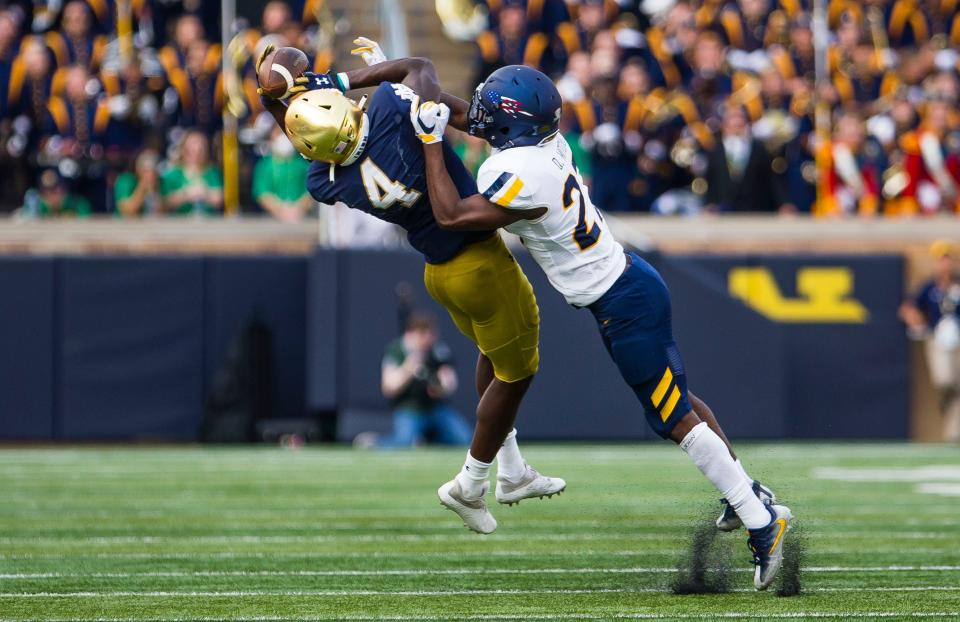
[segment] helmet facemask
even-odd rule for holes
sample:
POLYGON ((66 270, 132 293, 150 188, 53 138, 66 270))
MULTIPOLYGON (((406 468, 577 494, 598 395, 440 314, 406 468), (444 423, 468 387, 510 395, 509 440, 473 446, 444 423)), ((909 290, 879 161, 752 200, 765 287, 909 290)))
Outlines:
POLYGON ((473 136, 488 140, 488 134, 493 127, 494 119, 492 112, 482 101, 482 91, 484 84, 479 84, 472 97, 468 113, 468 133, 473 136))

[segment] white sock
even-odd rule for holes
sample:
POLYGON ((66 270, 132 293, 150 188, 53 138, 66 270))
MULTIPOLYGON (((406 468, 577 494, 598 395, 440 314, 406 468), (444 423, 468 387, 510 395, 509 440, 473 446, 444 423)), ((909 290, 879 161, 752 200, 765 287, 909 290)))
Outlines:
POLYGON ((681 442, 680 447, 690 456, 694 463, 727 500, 748 529, 758 529, 768 526, 772 519, 769 511, 752 491, 749 479, 743 477, 722 440, 708 426, 704 421, 691 430, 681 442))
POLYGON ((743 466, 739 458, 735 460, 735 465, 737 466, 738 470, 741 474, 750 484, 752 488, 754 481, 754 479, 748 475, 743 466))
POLYGON ((468 451, 464 465, 460 473, 455 477, 460 485, 464 498, 469 499, 475 499, 480 497, 483 492, 483 485, 487 480, 491 463, 484 463, 474 458, 468 451))
POLYGON ((520 451, 516 440, 517 430, 513 429, 507 436, 502 446, 497 455, 498 470, 497 470, 498 478, 506 479, 513 482, 519 482, 525 473, 526 466, 520 451))

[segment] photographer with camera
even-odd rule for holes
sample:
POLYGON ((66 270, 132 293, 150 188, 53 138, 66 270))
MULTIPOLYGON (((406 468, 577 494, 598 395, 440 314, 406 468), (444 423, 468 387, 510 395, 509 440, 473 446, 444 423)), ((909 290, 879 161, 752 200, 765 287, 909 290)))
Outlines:
POLYGON ((383 358, 381 387, 384 395, 390 402, 393 412, 394 426, 391 436, 381 437, 369 432, 358 435, 354 442, 356 447, 407 448, 429 442, 452 445, 466 445, 470 442, 472 430, 459 413, 445 402, 456 391, 458 383, 449 348, 438 340, 435 318, 430 313, 414 312, 408 317, 404 334, 389 345, 383 358))

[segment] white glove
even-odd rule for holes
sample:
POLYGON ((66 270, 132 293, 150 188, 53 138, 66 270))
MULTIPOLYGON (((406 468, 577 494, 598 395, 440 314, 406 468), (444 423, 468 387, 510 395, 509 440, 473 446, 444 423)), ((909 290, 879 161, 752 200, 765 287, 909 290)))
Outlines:
POLYGON ((432 144, 442 142, 444 131, 449 121, 450 110, 447 105, 431 101, 426 101, 417 106, 415 101, 411 106, 411 121, 418 138, 425 144, 432 144))
POLYGON ((358 37, 353 42, 357 47, 352 50, 350 54, 360 56, 364 63, 368 66, 372 66, 384 62, 388 60, 378 43, 365 37, 358 37))

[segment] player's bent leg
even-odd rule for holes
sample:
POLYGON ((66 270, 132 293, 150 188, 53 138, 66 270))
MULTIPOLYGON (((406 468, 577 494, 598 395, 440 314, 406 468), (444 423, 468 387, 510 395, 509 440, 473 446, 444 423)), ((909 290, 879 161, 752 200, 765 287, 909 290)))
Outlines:
POLYGON ((688 397, 692 408, 701 421, 706 422, 711 429, 722 439, 734 460, 738 459, 728 438, 726 436, 715 416, 712 410, 707 404, 691 391, 688 390, 688 397))
POLYGON ((495 377, 492 362, 483 352, 479 352, 476 368, 476 388, 478 397, 481 397, 495 377))
POLYGON ((484 498, 489 488, 488 476, 492 462, 508 433, 512 430, 520 402, 532 380, 532 375, 511 384, 496 378, 484 393, 477 408, 477 422, 470 448, 463 467, 454 479, 441 486, 438 492, 441 504, 458 514, 468 528, 476 532, 486 534, 492 533, 497 527, 496 521, 489 511, 484 498))
MULTIPOLYGON (((730 443, 708 405, 691 391, 687 392, 692 407, 698 418, 706 423, 721 439, 727 447, 730 454, 743 477, 750 481, 753 490, 763 503, 770 505, 776 501, 774 493, 768 488, 749 476, 734 452, 730 443)), ((716 521, 716 525, 719 530, 726 532, 734 531, 742 527, 742 522, 734 509, 725 497, 720 500, 721 512, 716 521)))
POLYGON ((505 382, 496 378, 482 395, 477 410, 477 421, 470 450, 471 455, 481 461, 488 463, 493 461, 509 433, 513 430, 520 403, 533 379, 532 375, 515 382, 505 382))
MULTIPOLYGON (((535 497, 551 497, 565 489, 566 483, 562 479, 543 476, 525 462, 519 449, 516 427, 507 436, 497 454, 497 478, 496 497, 498 502, 513 505, 523 499, 535 497)), ((477 390, 481 397, 494 379, 494 368, 489 358, 481 352, 477 364, 477 390)))
MULTIPOLYGON (((489 469, 513 427, 520 403, 539 365, 539 313, 532 287, 499 236, 495 235, 487 240, 473 244, 446 265, 427 267, 425 282, 432 296, 447 307, 461 331, 475 342, 483 355, 478 361, 477 388, 483 391, 477 410, 477 422, 471 447, 457 480, 462 498, 473 503, 486 492, 489 469), (471 326, 463 325, 468 318, 471 326)), ((441 486, 441 498, 446 506, 457 511, 468 525, 483 533, 490 521, 477 519, 486 511, 485 506, 467 507, 456 501, 456 487, 445 491, 441 486)))
MULTIPOLYGON (((497 454, 497 477, 496 496, 498 503, 512 505, 524 499, 536 497, 551 497, 565 489, 566 483, 562 479, 543 476, 525 462, 519 448, 516 427, 507 436, 497 454)), ((481 397, 494 379, 494 368, 489 358, 480 352, 477 365, 477 390, 481 397)))
POLYGON ((748 480, 741 475, 722 440, 691 411, 679 422, 670 436, 691 458, 698 468, 724 496, 748 530, 748 545, 754 556, 755 569, 754 584, 756 589, 763 590, 770 585, 778 573, 783 561, 783 542, 793 516, 785 505, 765 505, 755 493, 748 480))
POLYGON ((766 526, 771 522, 767 508, 753 492, 750 482, 742 476, 722 441, 694 412, 690 411, 676 425, 669 435, 690 457, 701 472, 724 496, 748 529, 758 529, 766 526))

